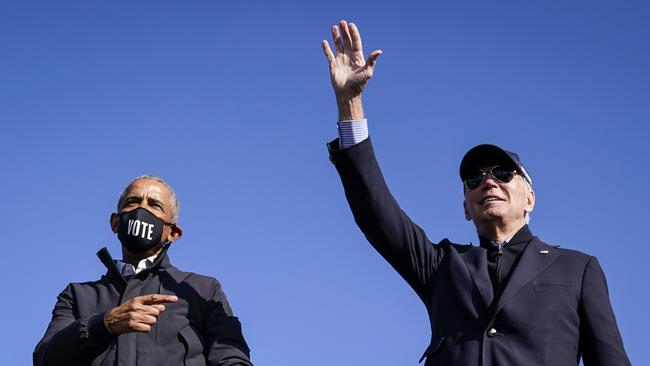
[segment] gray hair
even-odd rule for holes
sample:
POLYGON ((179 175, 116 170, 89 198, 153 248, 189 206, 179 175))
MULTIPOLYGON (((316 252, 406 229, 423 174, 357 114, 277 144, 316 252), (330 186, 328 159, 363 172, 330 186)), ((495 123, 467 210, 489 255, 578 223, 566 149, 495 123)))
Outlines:
POLYGON ((144 179, 152 180, 160 183, 164 185, 170 192, 172 223, 176 223, 180 214, 180 204, 177 198, 176 194, 174 190, 165 180, 158 176, 150 174, 144 174, 133 179, 122 191, 117 204, 118 212, 121 206, 129 188, 137 181, 144 179))

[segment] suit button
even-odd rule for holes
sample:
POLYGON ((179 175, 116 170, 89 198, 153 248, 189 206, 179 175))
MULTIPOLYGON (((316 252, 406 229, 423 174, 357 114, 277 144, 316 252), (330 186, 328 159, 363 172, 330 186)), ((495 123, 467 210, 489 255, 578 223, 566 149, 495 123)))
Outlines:
POLYGON ((488 337, 493 337, 497 335, 497 330, 493 328, 490 328, 487 332, 488 337))

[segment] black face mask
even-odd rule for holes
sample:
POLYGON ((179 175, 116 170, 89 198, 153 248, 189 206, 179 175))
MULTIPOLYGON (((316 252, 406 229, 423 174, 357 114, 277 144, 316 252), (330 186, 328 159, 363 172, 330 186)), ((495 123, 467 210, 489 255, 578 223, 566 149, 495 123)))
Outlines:
POLYGON ((164 226, 174 226, 174 224, 166 222, 157 217, 145 208, 138 208, 131 211, 119 214, 118 238, 126 249, 130 252, 138 254, 143 253, 161 244, 162 235, 164 226))

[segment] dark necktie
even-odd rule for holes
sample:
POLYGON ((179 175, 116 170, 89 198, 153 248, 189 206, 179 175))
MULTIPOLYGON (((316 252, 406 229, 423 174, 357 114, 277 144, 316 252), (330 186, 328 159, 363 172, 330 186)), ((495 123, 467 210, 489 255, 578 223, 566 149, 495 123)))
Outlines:
POLYGON ((507 243, 501 242, 502 243, 491 241, 487 252, 488 265, 492 284, 495 290, 499 289, 503 279, 501 264, 503 257, 504 248, 507 243))

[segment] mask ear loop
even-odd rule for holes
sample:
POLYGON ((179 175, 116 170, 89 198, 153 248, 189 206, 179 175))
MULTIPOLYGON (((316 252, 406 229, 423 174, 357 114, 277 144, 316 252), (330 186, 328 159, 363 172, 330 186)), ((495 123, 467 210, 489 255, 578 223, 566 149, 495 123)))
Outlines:
POLYGON ((162 219, 159 218, 159 220, 161 220, 161 221, 165 226, 169 226, 171 227, 178 226, 175 223, 163 221, 162 219))
MULTIPOLYGON (((163 225, 168 226, 171 228, 173 228, 177 226, 175 223, 166 222, 161 220, 163 224, 163 225)), ((163 241, 165 242, 161 242, 163 246, 166 246, 165 250, 169 248, 171 246, 172 242, 168 241, 163 241)))

